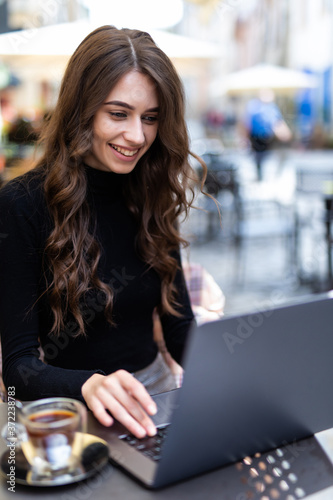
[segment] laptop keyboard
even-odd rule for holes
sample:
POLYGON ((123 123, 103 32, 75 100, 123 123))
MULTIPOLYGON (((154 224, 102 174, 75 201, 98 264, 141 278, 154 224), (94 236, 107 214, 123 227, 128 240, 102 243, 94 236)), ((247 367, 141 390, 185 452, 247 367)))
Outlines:
POLYGON ((169 425, 165 425, 165 426, 157 428, 157 432, 155 436, 147 437, 140 439, 131 434, 126 434, 119 436, 119 438, 149 458, 155 461, 159 460, 161 456, 161 451, 164 440, 166 436, 169 425))

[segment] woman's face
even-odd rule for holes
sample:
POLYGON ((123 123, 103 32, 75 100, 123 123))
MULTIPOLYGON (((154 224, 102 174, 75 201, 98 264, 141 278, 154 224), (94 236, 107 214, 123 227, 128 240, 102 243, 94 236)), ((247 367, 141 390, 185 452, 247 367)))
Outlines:
POLYGON ((128 173, 132 171, 139 160, 150 147, 156 138, 158 127, 158 98, 154 83, 149 77, 133 70, 123 76, 111 91, 94 116, 93 127, 93 140, 91 150, 84 160, 88 165, 96 169, 118 173, 128 173))

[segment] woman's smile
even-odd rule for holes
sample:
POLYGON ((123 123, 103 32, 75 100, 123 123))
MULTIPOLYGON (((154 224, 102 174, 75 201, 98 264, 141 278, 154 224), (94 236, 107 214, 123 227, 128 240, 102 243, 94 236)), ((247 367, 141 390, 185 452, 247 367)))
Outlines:
POLYGON ((132 157, 136 155, 138 153, 139 149, 130 150, 122 147, 117 146, 113 144, 110 144, 110 145, 113 149, 121 154, 126 157, 132 157))
POLYGON ((90 166, 97 169, 119 173, 128 173, 134 169, 138 161, 148 150, 156 138, 158 127, 158 98, 154 83, 149 77, 137 71, 133 70, 123 76, 110 92, 105 101, 95 114, 93 125, 93 138, 91 150, 85 157, 85 162, 90 166))

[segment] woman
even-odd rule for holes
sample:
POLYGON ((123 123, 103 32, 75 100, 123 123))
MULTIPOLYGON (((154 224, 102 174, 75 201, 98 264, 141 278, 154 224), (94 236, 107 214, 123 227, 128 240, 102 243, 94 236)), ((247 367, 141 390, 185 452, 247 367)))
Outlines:
POLYGON ((88 35, 72 56, 64 76, 56 108, 45 125, 41 138, 43 155, 34 170, 7 184, 0 193, 0 231, 4 236, 0 248, 0 270, 1 286, 0 325, 3 354, 3 375, 6 386, 15 387, 16 397, 26 400, 52 396, 66 396, 84 400, 102 424, 111 426, 114 416, 138 437, 155 434, 156 430, 150 417, 157 411, 149 393, 173 389, 172 378, 162 363, 153 339, 152 312, 158 308, 167 347, 174 359, 180 363, 188 331, 193 317, 181 267, 179 249, 184 243, 176 227, 179 214, 186 214, 193 198, 185 200, 193 173, 188 161, 189 149, 184 116, 184 101, 181 83, 169 59, 154 43, 148 34, 139 31, 103 26, 88 35), (43 348, 45 360, 39 359, 39 345, 43 348))

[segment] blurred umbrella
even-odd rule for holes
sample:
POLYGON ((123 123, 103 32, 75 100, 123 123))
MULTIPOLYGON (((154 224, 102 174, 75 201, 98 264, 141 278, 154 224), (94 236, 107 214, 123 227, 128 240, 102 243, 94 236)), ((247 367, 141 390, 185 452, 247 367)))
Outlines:
POLYGON ((226 94, 235 96, 239 95, 255 93, 263 89, 271 89, 277 94, 291 94, 300 89, 311 88, 315 88, 319 85, 314 77, 302 72, 283 67, 266 64, 260 64, 255 66, 221 77, 213 81, 211 87, 211 93, 213 97, 221 96, 226 94))
MULTIPOLYGON (((86 20, 12 32, 0 35, 0 58, 14 70, 22 80, 37 81, 50 80, 54 82, 60 82, 69 58, 85 37, 98 26, 86 20)), ((149 32, 159 47, 173 60, 180 71, 187 71, 187 65, 193 62, 197 63, 221 56, 217 45, 201 41, 160 30, 150 30, 149 32)))
MULTIPOLYGON (((15 57, 24 55, 45 56, 70 56, 85 37, 94 29, 99 26, 92 25, 89 21, 79 21, 7 33, 0 35, 0 57, 7 56, 15 57)), ((218 57, 220 54, 218 48, 215 44, 198 40, 164 31, 158 30, 150 30, 151 35, 157 44, 170 58, 207 58, 218 57)))

